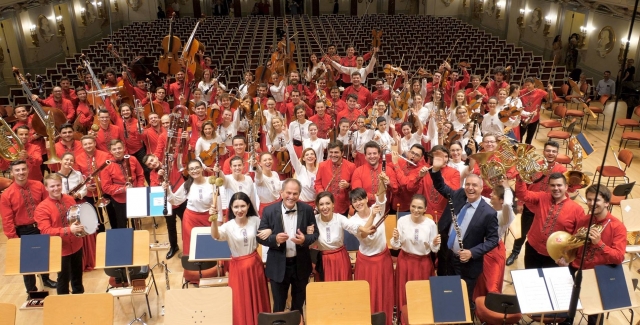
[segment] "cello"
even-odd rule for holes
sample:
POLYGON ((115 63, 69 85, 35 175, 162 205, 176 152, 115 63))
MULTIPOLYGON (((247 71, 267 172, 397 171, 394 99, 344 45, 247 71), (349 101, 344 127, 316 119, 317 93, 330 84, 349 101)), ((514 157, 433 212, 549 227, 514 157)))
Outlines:
POLYGON ((262 64, 256 68, 254 75, 256 76, 252 84, 248 86, 248 94, 252 97, 257 97, 257 90, 259 85, 263 83, 268 84, 271 77, 271 71, 266 64, 262 64))
POLYGON ((197 61, 195 57, 201 50, 204 50, 204 45, 194 38, 197 30, 199 26, 204 20, 204 18, 200 18, 196 24, 189 38, 185 44, 182 51, 180 59, 185 66, 187 71, 193 74, 195 81, 199 83, 198 77, 198 73, 201 79, 203 71, 201 65, 197 61))
POLYGON ((284 23, 285 31, 285 39, 280 41, 277 46, 277 50, 272 54, 271 59, 271 70, 277 72, 279 76, 277 80, 273 80, 273 83, 276 84, 280 82, 289 72, 297 70, 297 66, 293 57, 296 48, 294 42, 289 40, 288 26, 288 22, 286 19, 284 23))
POLYGON ((181 66, 177 60, 179 50, 181 46, 181 42, 179 38, 173 34, 172 28, 175 18, 175 11, 171 17, 169 27, 169 34, 163 38, 162 43, 162 47, 165 53, 159 58, 158 68, 161 72, 167 75, 173 75, 179 72, 181 68, 181 66))

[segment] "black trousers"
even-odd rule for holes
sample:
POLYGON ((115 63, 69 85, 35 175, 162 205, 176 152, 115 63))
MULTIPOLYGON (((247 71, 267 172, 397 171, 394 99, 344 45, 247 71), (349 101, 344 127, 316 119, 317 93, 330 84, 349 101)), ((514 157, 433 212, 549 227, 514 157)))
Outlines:
POLYGON ((111 203, 109 205, 113 206, 114 211, 114 215, 109 214, 109 218, 111 223, 111 229, 125 228, 129 227, 128 226, 128 221, 126 213, 126 203, 121 203, 114 201, 116 200, 111 199, 111 203))
POLYGON ((83 266, 82 262, 83 254, 83 248, 68 256, 62 256, 61 270, 58 274, 57 295, 70 294, 69 287, 69 283, 71 283, 72 294, 80 294, 84 293, 84 289, 82 281, 83 273, 83 266))
POLYGON ((541 268, 554 267, 558 266, 556 262, 549 256, 547 256, 540 254, 527 242, 525 245, 525 269, 541 268))
MULTIPOLYGON (((41 234, 35 223, 33 225, 25 226, 18 226, 14 229, 16 229, 16 234, 20 237, 24 235, 28 235, 41 234)), ((36 280, 36 275, 23 275, 23 279, 27 293, 31 291, 38 291, 36 280)), ((50 279, 49 274, 42 274, 42 281, 46 281, 50 279)))
POLYGON ((528 144, 531 144, 537 127, 540 121, 536 121, 527 125, 526 127, 520 126, 520 132, 521 142, 528 144), (523 141, 524 137, 525 133, 526 133, 526 140, 523 141))
POLYGON ((477 277, 470 277, 467 272, 463 272, 464 268, 468 267, 468 263, 461 262, 459 257, 451 250, 447 250, 449 268, 451 268, 455 272, 454 274, 460 276, 462 280, 464 280, 467 286, 468 295, 469 303, 470 301, 470 306, 474 306, 473 301, 473 294, 477 280, 477 277))
POLYGON ((516 239, 513 246, 512 253, 518 255, 521 251, 521 249, 526 239, 527 234, 530 229, 534 219, 534 213, 528 209, 526 205, 524 205, 522 214, 521 215, 521 220, 520 227, 521 233, 520 238, 516 239))
POLYGON ((291 311, 296 310, 300 311, 301 315, 303 312, 303 306, 306 299, 306 287, 308 283, 308 277, 299 278, 297 270, 296 257, 292 258, 287 258, 287 263, 284 278, 282 282, 277 282, 273 280, 270 280, 273 299, 274 301, 273 308, 273 312, 281 312, 285 310, 289 287, 291 287, 292 302, 291 305, 291 311))
POLYGON ((182 217, 187 205, 187 201, 186 201, 176 208, 172 210, 172 214, 168 216, 165 216, 165 220, 167 224, 167 229, 169 242, 171 246, 175 248, 179 247, 177 240, 177 231, 176 222, 178 216, 182 221, 182 217))
POLYGON ((142 165, 144 176, 147 183, 148 184, 150 184, 150 170, 146 165, 142 163, 144 157, 147 153, 147 149, 143 144, 143 147, 135 153, 133 154, 141 165, 142 165))

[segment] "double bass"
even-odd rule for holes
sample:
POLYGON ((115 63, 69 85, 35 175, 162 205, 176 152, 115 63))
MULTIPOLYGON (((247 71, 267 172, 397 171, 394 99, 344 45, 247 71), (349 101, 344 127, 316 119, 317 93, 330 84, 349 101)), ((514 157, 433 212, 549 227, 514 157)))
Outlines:
POLYGON ((180 59, 185 66, 187 71, 194 75, 195 82, 199 82, 202 78, 203 72, 202 68, 196 58, 197 53, 204 50, 204 44, 195 39, 195 35, 197 30, 199 26, 204 20, 204 18, 200 18, 196 24, 189 38, 185 44, 182 51, 180 59))
POLYGON ((162 42, 162 46, 164 53, 159 60, 158 67, 159 71, 160 71, 166 75, 174 75, 180 71, 181 67, 177 59, 179 50, 181 46, 181 42, 179 38, 173 34, 172 25, 175 19, 175 13, 173 13, 170 21, 169 30, 169 34, 163 38, 162 42))
MULTIPOLYGON (((116 87, 118 88, 120 99, 120 103, 127 103, 130 107, 134 107, 134 99, 133 94, 129 93, 124 84, 124 79, 118 81, 116 87)), ((136 85, 136 83, 129 72, 129 68, 128 66, 121 57, 112 44, 108 44, 107 49, 115 58, 119 60, 121 64, 127 71, 126 77, 128 82, 130 83, 132 87, 136 85)), ((118 101, 117 95, 113 94, 111 98, 114 102, 118 101)))
POLYGON ((277 72, 279 76, 277 80, 272 80, 275 84, 279 83, 285 76, 288 76, 289 72, 297 70, 297 66, 293 57, 296 48, 294 42, 289 40, 288 25, 287 19, 284 23, 284 38, 286 39, 280 41, 277 46, 277 50, 272 54, 271 59, 271 70, 277 72))

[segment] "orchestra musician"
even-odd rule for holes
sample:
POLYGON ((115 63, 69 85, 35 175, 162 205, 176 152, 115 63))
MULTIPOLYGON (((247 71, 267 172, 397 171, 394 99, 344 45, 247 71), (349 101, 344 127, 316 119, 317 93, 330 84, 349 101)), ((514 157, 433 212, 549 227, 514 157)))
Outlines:
MULTIPOLYGON (((228 221, 218 227, 218 220, 211 221, 211 236, 216 240, 228 242, 231 253, 231 259, 229 269, 229 286, 236 293, 233 297, 233 320, 239 324, 257 324, 258 314, 270 312, 270 302, 266 279, 262 261, 257 251, 257 239, 266 240, 269 236, 270 230, 258 230, 260 225, 260 218, 256 212, 252 202, 244 192, 237 192, 229 198, 228 221)), ((212 209, 208 212, 213 216, 218 212, 212 209)))
POLYGON ((290 310, 297 310, 301 312, 306 298, 306 288, 312 268, 309 246, 318 240, 319 235, 312 207, 304 203, 298 201, 301 192, 302 186, 298 180, 290 178, 283 182, 281 192, 282 203, 277 202, 265 208, 258 231, 270 229, 271 233, 267 239, 257 238, 258 243, 268 247, 265 275, 270 281, 273 300, 273 312, 281 312, 285 309, 289 288, 291 288, 291 301, 290 310), (306 234, 307 227, 313 225, 313 234, 306 234))
MULTIPOLYGON (((357 67, 357 58, 355 55, 355 49, 352 45, 347 48, 347 55, 338 59, 340 61, 336 60, 336 56, 329 55, 334 62, 338 62, 341 66, 346 67, 357 67)), ((352 82, 350 74, 346 73, 342 73, 341 84, 344 88, 348 88, 352 82)), ((362 56, 363 62, 368 61, 373 58, 373 51, 369 51, 371 52, 366 53, 362 56)), ((338 73, 335 74, 337 77, 338 73)))
MULTIPOLYGON (((89 176, 97 169, 104 164, 106 160, 112 159, 110 153, 99 150, 96 147, 96 138, 90 135, 84 135, 80 141, 83 149, 82 153, 75 155, 75 166, 80 173, 85 177, 89 176)), ((96 205, 97 195, 97 185, 92 180, 86 184, 87 193, 84 197, 84 200, 92 205, 96 205)), ((107 214, 110 216, 115 216, 115 211, 113 205, 109 204, 106 207, 107 214)), ((104 229, 104 225, 100 225, 98 230, 103 231, 104 229)), ((85 248, 90 249, 85 242, 85 248)), ((105 224, 110 221, 109 220, 105 220, 105 224)), ((104 197, 108 197, 108 196, 103 193, 104 197)))
MULTIPOLYGON (((302 156, 303 144, 303 140, 309 137, 309 126, 313 123, 307 119, 307 113, 305 113, 305 107, 301 105, 297 105, 294 112, 295 114, 296 120, 290 122, 288 129, 288 135, 292 142, 296 150, 297 156, 302 156)), ((294 98, 296 93, 294 90, 293 94, 294 98)))
POLYGON ((374 92, 372 92, 372 101, 377 103, 382 102, 387 105, 391 99, 390 91, 387 89, 385 89, 384 83, 384 79, 377 79, 375 84, 375 88, 376 88, 374 92))
POLYGON ((104 109, 100 109, 98 113, 99 123, 99 129, 96 133, 93 129, 89 131, 89 135, 95 136, 97 149, 102 151, 109 152, 109 145, 112 140, 118 140, 123 143, 125 142, 124 133, 122 129, 115 125, 111 124, 110 114, 108 110, 104 109))
POLYGON ((520 135, 521 139, 525 139, 523 143, 531 144, 536 130, 539 123, 540 107, 543 99, 548 98, 549 93, 553 93, 553 87, 550 83, 547 87, 547 91, 535 88, 535 81, 533 77, 529 77, 524 80, 524 87, 520 91, 520 98, 523 104, 523 111, 533 114, 525 120, 523 120, 520 126, 520 135), (526 139, 524 137, 526 132, 526 139))
POLYGON ((505 74, 505 68, 502 66, 498 66, 493 69, 493 80, 489 81, 486 87, 486 92, 488 97, 496 96, 498 90, 509 87, 509 84, 504 80, 505 74))
MULTIPOLYGON (((250 152, 246 152, 247 145, 245 136, 234 136, 232 140, 233 148, 233 156, 232 156, 225 160, 222 166, 222 172, 227 175, 232 173, 231 160, 235 157, 240 157, 241 161, 248 162, 250 157, 250 152)), ((247 174, 249 171, 249 164, 245 164, 242 168, 241 174, 247 174)), ((256 155, 260 153, 259 147, 259 143, 256 142, 256 155)))
MULTIPOLYGON (((2 217, 3 233, 10 239, 15 238, 19 238, 24 235, 33 235, 41 233, 33 216, 38 205, 48 197, 48 193, 44 185, 39 180, 30 180, 28 177, 30 167, 24 160, 11 161, 9 169, 13 178, 13 183, 6 189, 5 189, 0 197, 0 214, 2 217)), ((38 291, 35 275, 23 275, 26 292, 38 291)), ((57 288, 57 282, 50 279, 49 274, 42 274, 42 281, 44 286, 51 288, 57 288)))
MULTIPOLYGON (((358 96, 355 94, 351 94, 346 97, 346 109, 336 110, 337 114, 337 120, 339 121, 345 118, 349 121, 352 126, 354 123, 358 118, 360 116, 365 115, 365 113, 360 107, 358 103, 358 96)), ((356 130, 356 127, 351 129, 356 130)), ((333 95, 333 89, 332 92, 333 95)))
POLYGON ((84 293, 84 288, 82 280, 83 276, 83 251, 82 253, 83 240, 79 237, 84 231, 84 226, 77 222, 70 225, 66 215, 68 210, 76 203, 73 197, 62 193, 62 181, 60 175, 53 173, 46 176, 44 180, 44 185, 49 195, 40 202, 33 212, 33 219, 37 224, 38 228, 42 234, 61 237, 62 241, 62 253, 61 270, 58 274, 57 295, 69 294, 69 284, 71 284, 71 293, 76 294, 80 294, 84 293))
MULTIPOLYGON (((147 153, 152 153, 156 152, 157 147, 159 138, 163 132, 166 132, 165 128, 161 124, 161 120, 158 114, 154 112, 151 112, 148 117, 149 122, 148 127, 143 130, 141 137, 144 144, 146 148, 147 153)), ((167 118, 170 117, 166 114, 167 118)))
POLYGON ((302 101, 307 101, 305 100, 315 96, 315 83, 311 83, 311 89, 305 85, 300 83, 300 75, 298 71, 291 71, 289 74, 289 85, 285 86, 284 96, 285 102, 289 103, 293 101, 292 94, 293 91, 296 90, 299 92, 300 97, 302 101))
POLYGON ((305 203, 312 207, 315 207, 315 202, 316 192, 314 186, 315 181, 318 169, 317 157, 315 152, 313 149, 309 148, 302 150, 301 156, 298 156, 296 148, 290 140, 291 139, 287 133, 286 143, 286 147, 289 153, 291 166, 295 173, 296 178, 301 187, 298 196, 300 201, 305 203))
POLYGON ((155 99, 153 101, 154 104, 158 104, 162 106, 163 110, 162 114, 165 115, 171 113, 171 109, 169 104, 166 100, 166 98, 167 92, 165 88, 161 87, 156 87, 155 95, 155 99))
MULTIPOLYGON (((254 165, 255 158, 253 157, 249 158, 246 163, 241 157, 236 156, 231 158, 230 159, 230 166, 232 173, 226 174, 222 177, 224 181, 222 186, 224 187, 225 191, 222 195, 226 198, 232 197, 234 193, 243 192, 248 195, 254 206, 256 201, 256 194, 254 188, 254 183, 251 177, 242 172, 244 171, 246 165, 254 165)), ((214 164, 213 171, 217 176, 220 171, 220 167, 214 164)), ((227 213, 226 208, 220 216, 221 217, 227 213)), ((223 221, 220 218, 219 221, 223 221)))
POLYGON ((300 107, 304 108, 305 115, 308 117, 313 115, 313 111, 301 98, 301 91, 295 89, 290 92, 290 101, 284 105, 280 106, 285 110, 279 112, 287 118, 288 124, 299 118, 297 115, 297 108, 300 107))
POLYGON ((244 82, 243 84, 239 86, 238 91, 239 98, 244 98, 248 93, 248 88, 253 82, 253 74, 249 71, 248 71, 244 73, 244 82))
MULTIPOLYGON (((340 94, 340 90, 336 85, 329 90, 330 95, 329 100, 332 104, 332 108, 333 114, 337 114, 343 111, 348 108, 347 103, 343 100, 341 98, 340 94)), ((357 97, 356 99, 356 104, 357 102, 357 97)), ((339 117, 338 120, 340 120, 339 117)))
POLYGON ((356 121, 355 125, 357 125, 357 130, 352 132, 353 136, 353 147, 352 154, 356 167, 360 167, 362 165, 366 163, 365 153, 364 148, 365 144, 372 140, 374 136, 375 131, 368 128, 365 123, 365 116, 359 116, 356 121))
POLYGON ((274 156, 269 152, 264 152, 260 154, 258 164, 255 165, 256 172, 255 173, 255 183, 256 195, 258 196, 260 204, 258 212, 258 216, 262 216, 264 209, 275 202, 280 198, 278 189, 281 188, 281 184, 280 175, 272 170, 274 166, 274 156))
POLYGON ((463 77, 462 80, 458 81, 459 77, 458 71, 452 70, 450 64, 445 61, 444 64, 446 69, 451 71, 449 77, 450 79, 447 84, 445 90, 444 100, 446 105, 450 106, 452 101, 453 95, 460 90, 464 90, 470 80, 470 76, 467 70, 465 65, 461 65, 461 69, 463 77))
MULTIPOLYGON (((416 192, 417 188, 414 184, 419 184, 421 180, 420 171, 425 164, 424 155, 425 150, 423 146, 418 143, 415 143, 407 150, 406 155, 409 161, 402 159, 398 159, 398 153, 394 151, 392 154, 392 164, 391 166, 394 170, 398 183, 398 189, 392 197, 392 207, 398 210, 395 212, 403 212, 410 211, 411 198, 416 192)), ((425 202, 425 210, 427 207, 427 203, 425 202)))
MULTIPOLYGON (((327 192, 331 193, 332 209, 341 215, 347 215, 349 210, 349 200, 348 193, 350 186, 352 176, 356 168, 354 164, 343 157, 344 144, 339 140, 328 144, 328 160, 321 162, 318 166, 316 177, 314 183, 315 193, 327 192)), ((319 194, 316 198, 316 202, 320 201, 318 200, 319 194)))
MULTIPOLYGON (((24 146, 24 150, 18 153, 18 157, 21 161, 25 161, 29 167, 27 179, 40 182, 43 180, 43 174, 41 168, 43 163, 42 152, 40 147, 28 141, 30 131, 28 127, 23 125, 16 128, 16 134, 24 146)), ((2 163, 6 164, 8 161, 2 159, 2 163)))
POLYGON ((65 99, 69 100, 74 106, 75 108, 77 105, 78 99, 76 91, 73 91, 75 90, 71 88, 71 82, 69 78, 65 76, 64 76, 60 79, 59 84, 62 91, 62 97, 65 99))
POLYGON ((393 193, 397 192, 398 184, 395 171, 391 168, 387 168, 386 171, 383 171, 381 161, 382 150, 379 144, 373 141, 369 141, 364 146, 364 151, 366 163, 361 166, 357 167, 353 173, 351 180, 351 188, 363 188, 367 193, 369 201, 368 205, 373 205, 376 201, 376 193, 378 193, 380 184, 379 178, 384 178, 384 183, 388 191, 393 193))
POLYGON ((201 161, 200 154, 204 151, 209 151, 212 145, 218 144, 223 145, 222 138, 216 133, 213 122, 207 119, 202 125, 202 129, 200 133, 200 136, 197 141, 195 147, 195 155, 196 159, 203 163, 204 169, 208 172, 212 172, 212 166, 206 166, 202 160, 201 161))
MULTIPOLYGON (((72 153, 75 157, 83 152, 82 146, 79 140, 74 140, 74 132, 73 125, 69 123, 65 123, 60 126, 60 137, 59 141, 55 143, 55 150, 58 157, 60 157, 65 153, 72 153)), ((46 146, 48 143, 46 141, 46 146)))
MULTIPOLYGON (((324 191, 317 194, 315 203, 319 214, 316 215, 316 222, 319 234, 317 244, 317 249, 319 253, 315 268, 319 275, 321 281, 325 282, 336 281, 346 281, 351 280, 352 276, 351 264, 349 255, 344 245, 344 230, 348 230, 348 219, 343 215, 334 212, 335 198, 330 192, 324 191)), ((307 234, 312 234, 314 229, 311 225, 307 230, 307 234)))
POLYGON ((39 98, 38 95, 34 94, 32 96, 32 100, 37 102, 44 106, 48 107, 52 107, 60 109, 64 114, 68 123, 73 123, 75 115, 75 111, 74 104, 70 101, 64 98, 63 97, 63 92, 61 87, 58 86, 54 87, 50 96, 44 100, 39 98))
POLYGON ((326 113, 327 108, 326 108, 324 100, 319 99, 315 101, 315 110, 316 114, 310 117, 309 120, 317 126, 317 136, 326 140, 328 132, 334 127, 332 116, 326 113))
MULTIPOLYGON (((472 88, 466 89, 465 94, 468 103, 472 103, 474 100, 481 101, 482 103, 480 108, 480 112, 484 112, 483 108, 487 102, 489 97, 487 91, 484 86, 481 85, 481 80, 482 78, 478 75, 472 75, 471 78, 472 88)), ((446 101, 446 96, 445 99, 446 101)))
POLYGON ((127 91, 135 97, 135 99, 140 100, 142 106, 146 105, 149 101, 147 94, 146 78, 142 77, 136 76, 136 85, 131 85, 128 78, 127 79, 127 74, 126 70, 122 72, 124 82, 124 86, 127 91))
MULTIPOLYGON (((373 99, 371 93, 362 83, 362 77, 366 78, 367 74, 363 74, 358 71, 351 72, 351 77, 352 85, 345 89, 342 95, 342 100, 348 103, 349 95, 355 95, 357 99, 358 106, 363 112, 368 110, 373 104, 373 99)), ((375 57, 371 60, 374 61, 375 57)))
POLYGON ((498 245, 499 238, 498 231, 498 223, 495 210, 481 198, 482 180, 479 176, 472 174, 466 177, 464 189, 455 190, 446 184, 440 171, 446 164, 445 157, 435 154, 432 160, 433 164, 430 173, 435 188, 440 194, 449 198, 449 208, 443 214, 438 226, 443 242, 447 244, 446 248, 440 247, 445 254, 439 254, 439 263, 446 263, 446 272, 438 272, 439 275, 459 275, 467 284, 468 296, 471 302, 477 281, 483 270, 484 256, 498 245), (447 257, 440 259, 442 255, 447 257), (454 217, 457 221, 453 222, 454 217))
POLYGON ((330 140, 328 139, 318 137, 318 127, 314 122, 308 125, 309 137, 303 140, 303 147, 302 145, 303 150, 309 148, 313 149, 316 155, 317 159, 317 163, 321 163, 324 159, 324 151, 326 150, 330 140))
POLYGON ((78 98, 77 102, 76 111, 76 122, 83 126, 87 131, 93 123, 95 112, 93 108, 87 100, 87 90, 82 87, 78 87, 75 92, 78 98))

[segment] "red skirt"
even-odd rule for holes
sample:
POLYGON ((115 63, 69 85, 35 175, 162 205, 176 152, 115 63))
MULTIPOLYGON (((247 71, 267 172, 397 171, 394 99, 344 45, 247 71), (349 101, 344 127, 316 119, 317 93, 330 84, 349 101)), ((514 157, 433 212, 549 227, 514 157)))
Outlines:
POLYGON ((357 152, 354 163, 355 163, 356 167, 359 167, 365 164, 366 164, 366 158, 364 154, 362 153, 357 152))
POLYGON ((229 285, 233 292, 233 324, 248 324, 256 325, 258 314, 262 312, 271 312, 270 304, 270 300, 263 264, 258 253, 255 251, 251 254, 239 257, 233 257, 229 263, 229 285))
POLYGON ((186 208, 182 219, 182 223, 183 255, 189 255, 190 247, 191 232, 194 227, 210 226, 211 224, 209 221, 209 212, 196 212, 186 208))
POLYGON ((82 237, 83 243, 83 270, 86 272, 93 270, 95 268, 96 252, 96 239, 97 233, 96 233, 82 237))
POLYGON ((348 281, 352 279, 351 261, 346 249, 343 245, 342 247, 334 250, 321 251, 322 264, 325 282, 336 281, 348 281))
POLYGON ((393 264, 389 250, 385 247, 384 251, 378 254, 371 256, 367 256, 358 251, 356 265, 354 275, 354 280, 364 280, 368 282, 370 287, 370 294, 371 314, 383 311, 386 315, 386 325, 392 325, 394 302, 394 275, 393 264))
POLYGON ((484 255, 483 260, 483 271, 476 284, 473 295, 473 302, 477 297, 486 296, 488 292, 498 293, 502 293, 506 259, 506 247, 501 239, 496 247, 484 255))
POLYGON ((279 199, 277 200, 272 202, 264 203, 261 202, 259 206, 258 217, 261 218, 262 218, 262 215, 265 208, 270 205, 275 203, 276 202, 280 202, 281 200, 279 199))
POLYGON ((403 250, 400 250, 396 266, 396 305, 400 307, 407 304, 406 293, 406 284, 408 281, 421 280, 428 280, 430 276, 434 275, 434 266, 430 256, 429 255, 421 256, 408 253, 403 250))

